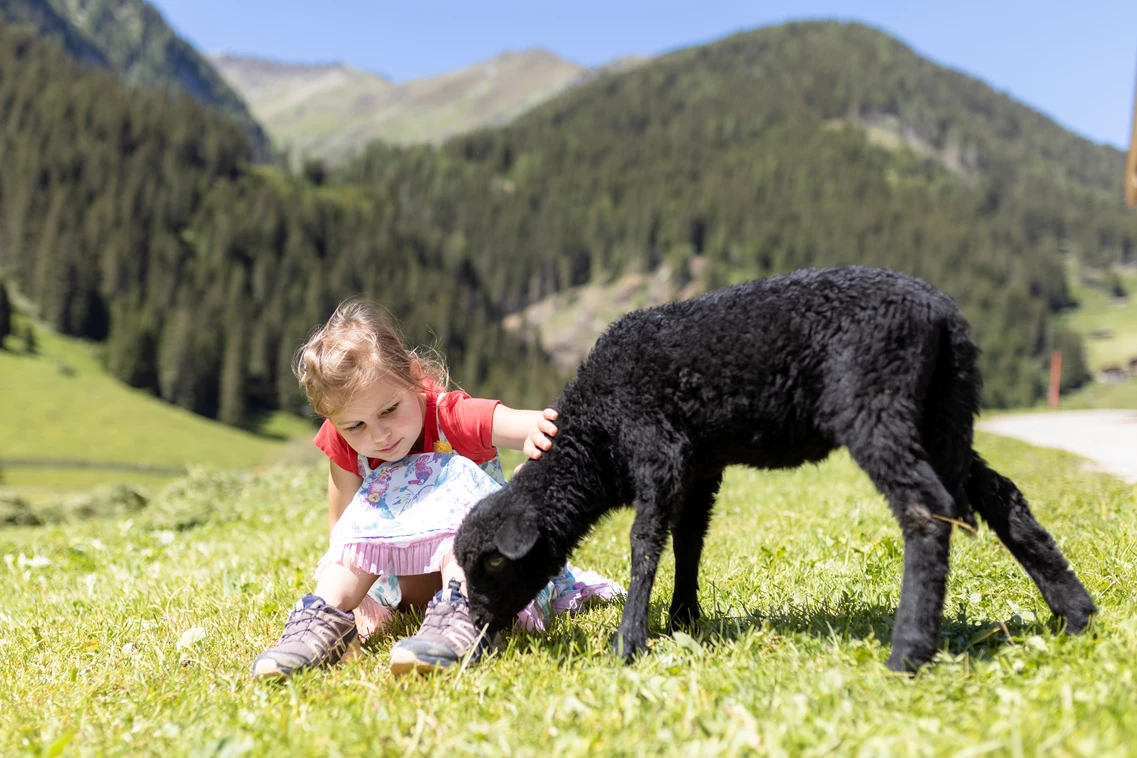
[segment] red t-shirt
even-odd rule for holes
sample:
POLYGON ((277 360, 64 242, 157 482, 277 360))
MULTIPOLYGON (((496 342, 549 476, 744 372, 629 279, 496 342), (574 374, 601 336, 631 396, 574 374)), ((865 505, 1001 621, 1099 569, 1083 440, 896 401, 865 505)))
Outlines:
MULTIPOLYGON (((436 441, 440 440, 439 425, 455 452, 480 464, 490 460, 498 453, 492 443, 493 413, 500 400, 472 398, 465 392, 451 391, 442 395, 442 404, 437 403, 440 393, 426 392, 423 444, 421 449, 412 449, 412 453, 432 452, 436 441)), ((358 474, 357 453, 346 441, 330 420, 325 420, 312 442, 345 471, 358 474)), ((368 460, 371 468, 375 468, 383 461, 373 458, 368 460)))

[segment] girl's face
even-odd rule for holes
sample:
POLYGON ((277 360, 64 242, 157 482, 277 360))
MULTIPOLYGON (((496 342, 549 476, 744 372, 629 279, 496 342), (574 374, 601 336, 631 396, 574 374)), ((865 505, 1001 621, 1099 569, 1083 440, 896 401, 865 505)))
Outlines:
POLYGON ((357 452, 367 457, 391 462, 407 456, 423 436, 425 405, 421 392, 417 388, 404 386, 384 377, 357 394, 347 406, 329 418, 345 439, 357 452))

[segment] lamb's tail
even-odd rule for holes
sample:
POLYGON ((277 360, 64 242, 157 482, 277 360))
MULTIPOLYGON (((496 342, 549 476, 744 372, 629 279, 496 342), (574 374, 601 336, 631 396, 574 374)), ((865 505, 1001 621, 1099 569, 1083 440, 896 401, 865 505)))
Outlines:
POLYGON ((972 526, 976 526, 965 489, 972 467, 974 421, 980 406, 981 378, 977 365, 979 350, 968 333, 966 320, 953 308, 942 322, 934 343, 935 354, 923 404, 922 441, 930 462, 941 481, 952 497, 956 506, 955 516, 972 526))
POLYGON ((957 310, 946 324, 944 329, 941 356, 946 352, 950 356, 948 369, 950 373, 953 394, 959 406, 958 412, 970 418, 969 429, 973 427, 974 419, 980 412, 983 381, 978 365, 980 349, 971 337, 968 323, 957 310))

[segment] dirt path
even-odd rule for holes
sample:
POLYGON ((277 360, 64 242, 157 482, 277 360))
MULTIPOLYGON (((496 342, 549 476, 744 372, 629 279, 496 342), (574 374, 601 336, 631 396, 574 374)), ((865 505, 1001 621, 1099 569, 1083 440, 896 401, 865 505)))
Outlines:
POLYGON ((1089 459, 1096 467, 1114 474, 1130 482, 1137 483, 1137 410, 1088 410, 1004 416, 982 420, 977 427, 991 433, 1017 438, 1036 445, 1069 451, 1089 459))

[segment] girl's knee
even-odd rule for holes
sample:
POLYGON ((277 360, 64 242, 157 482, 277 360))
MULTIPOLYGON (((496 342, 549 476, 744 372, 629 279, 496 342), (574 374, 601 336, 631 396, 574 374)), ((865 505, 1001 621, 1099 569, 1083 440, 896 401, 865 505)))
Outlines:
POLYGON ((378 577, 357 567, 341 563, 329 563, 320 567, 317 574, 317 585, 314 592, 327 603, 343 610, 354 610, 378 577))

